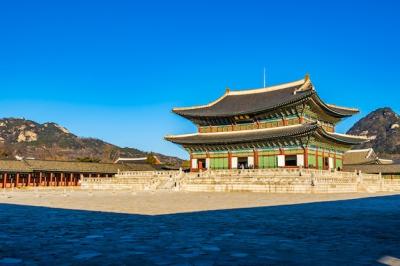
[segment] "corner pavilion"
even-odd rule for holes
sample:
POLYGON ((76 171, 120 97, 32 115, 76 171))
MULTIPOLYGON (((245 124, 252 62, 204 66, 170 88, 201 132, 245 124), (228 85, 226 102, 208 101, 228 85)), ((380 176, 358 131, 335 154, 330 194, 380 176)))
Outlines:
POLYGON ((337 106, 325 103, 318 95, 308 75, 303 79, 292 82, 259 89, 231 91, 228 88, 223 96, 213 102, 206 105, 182 108, 174 108, 173 112, 193 122, 199 128, 197 133, 181 135, 168 135, 165 139, 180 145, 189 152, 191 171, 196 171, 208 169, 229 169, 299 167, 319 169, 336 169, 340 170, 343 166, 343 153, 353 146, 369 140, 364 137, 335 133, 335 126, 343 119, 359 112, 357 109, 337 106))

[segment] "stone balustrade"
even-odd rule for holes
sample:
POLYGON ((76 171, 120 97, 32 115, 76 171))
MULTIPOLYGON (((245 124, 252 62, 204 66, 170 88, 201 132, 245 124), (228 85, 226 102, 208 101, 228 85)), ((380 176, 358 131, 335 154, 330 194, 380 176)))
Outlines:
POLYGON ((310 169, 276 169, 255 169, 211 170, 194 173, 185 173, 181 171, 139 171, 119 172, 115 177, 109 178, 83 178, 81 185, 83 189, 121 189, 137 191, 156 190, 163 190, 198 191, 206 192, 217 191, 245 191, 279 193, 334 193, 357 192, 400 191, 400 180, 385 180, 381 175, 377 175, 352 172, 331 171, 310 169))

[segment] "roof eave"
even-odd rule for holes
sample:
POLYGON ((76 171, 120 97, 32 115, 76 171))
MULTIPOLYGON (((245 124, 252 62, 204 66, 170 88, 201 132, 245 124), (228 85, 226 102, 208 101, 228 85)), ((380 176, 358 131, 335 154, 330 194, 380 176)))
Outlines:
POLYGON ((359 110, 355 108, 346 108, 337 106, 337 107, 334 108, 340 109, 346 109, 348 113, 341 112, 335 111, 333 106, 334 105, 325 103, 319 96, 316 92, 315 95, 315 99, 317 103, 318 104, 325 110, 332 115, 339 118, 343 118, 350 117, 355 114, 360 112, 359 111, 359 110))

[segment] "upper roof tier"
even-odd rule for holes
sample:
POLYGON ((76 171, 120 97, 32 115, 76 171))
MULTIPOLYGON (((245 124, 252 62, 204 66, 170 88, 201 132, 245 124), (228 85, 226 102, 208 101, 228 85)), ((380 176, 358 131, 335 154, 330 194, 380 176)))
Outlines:
POLYGON ((350 116, 358 112, 358 109, 342 107, 325 103, 319 98, 307 74, 304 79, 296 81, 259 89, 235 91, 231 91, 227 89, 224 95, 215 101, 206 105, 181 108, 174 108, 173 112, 187 118, 207 118, 230 117, 238 115, 251 114, 255 114, 265 112, 287 105, 302 101, 303 100, 312 97, 322 109, 330 115, 335 117, 342 118, 350 116))

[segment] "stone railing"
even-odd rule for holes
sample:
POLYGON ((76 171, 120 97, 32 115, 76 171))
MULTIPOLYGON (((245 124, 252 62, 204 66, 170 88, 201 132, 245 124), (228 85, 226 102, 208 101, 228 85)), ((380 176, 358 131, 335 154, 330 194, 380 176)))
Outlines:
POLYGON ((119 178, 128 177, 173 177, 177 175, 179 175, 180 171, 121 171, 123 172, 119 172, 114 176, 117 177, 121 177, 119 178))
MULTIPOLYGON (((209 170, 201 172, 189 173, 188 172, 187 176, 192 178, 196 178, 213 177, 211 176, 220 177, 229 177, 233 176, 244 177, 274 177, 297 176, 322 176, 333 177, 331 176, 340 177, 347 177, 351 176, 354 177, 359 176, 358 173, 354 172, 331 171, 325 170, 288 168, 272 168, 270 169, 242 169, 220 170, 209 170)), ((379 175, 372 175, 377 177, 379 175)))
POLYGON ((385 180, 379 175, 366 174, 354 172, 331 171, 310 169, 297 169, 280 168, 276 169, 253 169, 211 170, 194 173, 186 173, 179 171, 135 171, 119 172, 115 177, 109 178, 83 178, 82 183, 82 188, 87 189, 127 189, 139 191, 144 190, 169 190, 192 191, 239 191, 299 193, 323 193, 356 192, 400 191, 400 180, 385 180))

